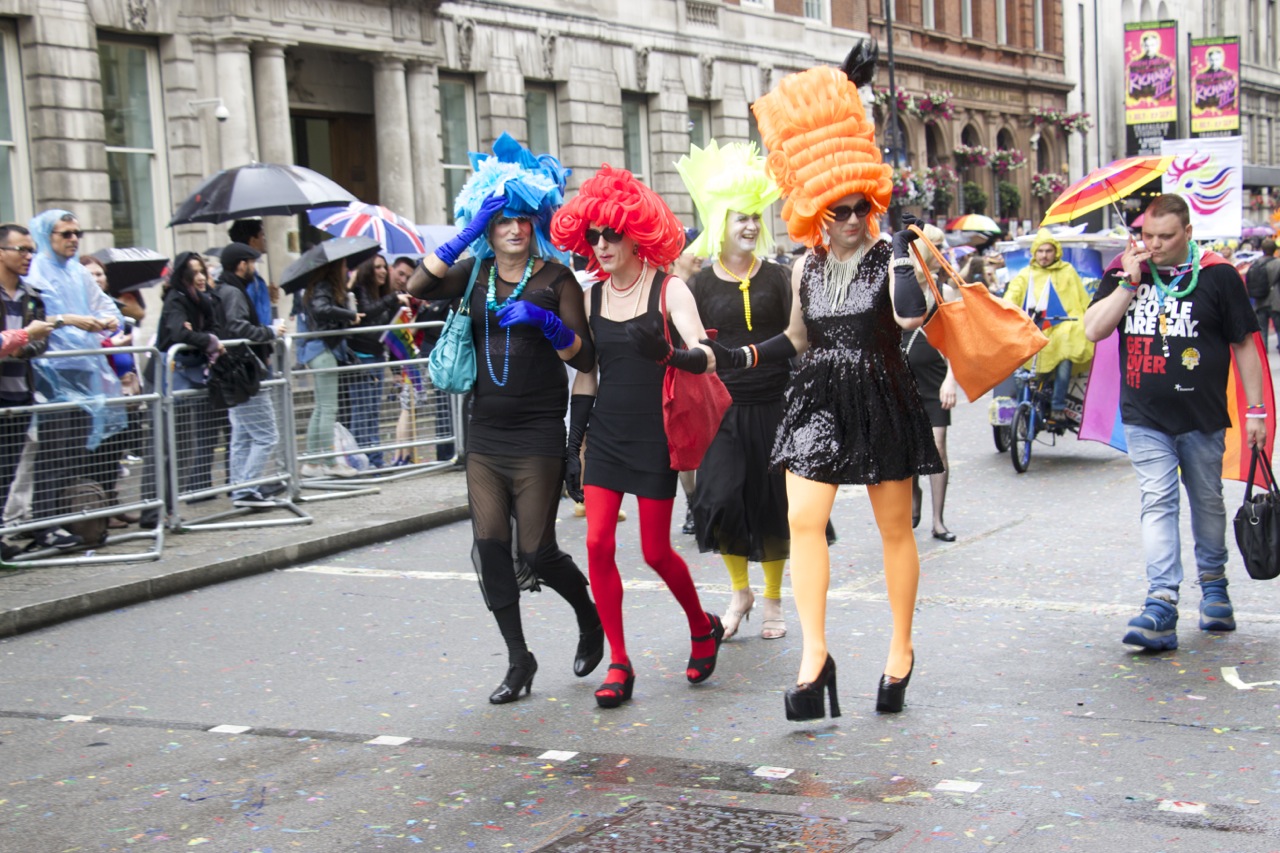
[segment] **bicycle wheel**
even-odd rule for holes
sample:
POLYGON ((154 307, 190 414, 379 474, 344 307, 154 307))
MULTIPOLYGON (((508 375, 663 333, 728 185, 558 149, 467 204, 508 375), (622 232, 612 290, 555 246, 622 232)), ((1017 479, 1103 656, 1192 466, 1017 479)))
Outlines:
POLYGON ((1030 463, 1034 438, 1033 411, 1032 404, 1024 402, 1017 407, 1011 429, 1011 441, 1009 449, 1014 469, 1021 474, 1027 471, 1030 463))
POLYGON ((996 449, 998 453, 1004 453, 1008 451, 1010 446, 1012 429, 1010 425, 993 425, 993 438, 996 449))

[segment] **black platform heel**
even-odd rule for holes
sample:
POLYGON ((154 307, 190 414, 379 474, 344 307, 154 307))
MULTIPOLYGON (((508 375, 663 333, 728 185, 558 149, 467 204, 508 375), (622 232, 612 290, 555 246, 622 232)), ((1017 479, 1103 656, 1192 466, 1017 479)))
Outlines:
POLYGON ((616 708, 623 702, 631 699, 635 680, 634 672, 629 662, 625 664, 610 664, 608 668, 610 672, 616 669, 627 674, 625 680, 621 683, 607 679, 594 693, 598 706, 602 708, 616 708))
POLYGON ((891 682, 888 675, 882 674, 878 687, 876 707, 877 712, 888 713, 897 713, 903 710, 905 699, 905 694, 913 672, 915 659, 913 653, 911 666, 906 676, 896 682, 891 682))
POLYGON ((832 718, 841 717, 837 693, 836 664, 829 654, 820 672, 814 681, 790 687, 785 691, 784 700, 787 720, 800 721, 821 719, 826 715, 823 694, 825 690, 830 704, 830 714, 832 718))
POLYGON ((709 640, 714 640, 714 650, 712 655, 699 658, 690 657, 687 666, 686 677, 691 684, 701 683, 711 676, 715 670, 719 651, 723 641, 725 630, 720 617, 709 612, 704 612, 713 629, 708 634, 691 638, 692 643, 703 642, 709 640))
POLYGON ((537 660, 530 651, 523 660, 510 665, 503 682, 490 696, 489 700, 491 704, 504 704, 515 701, 519 698, 522 691, 527 695, 531 694, 533 679, 537 671, 537 660))
POLYGON ((585 677, 595 670, 603 658, 605 638, 602 625, 593 630, 580 634, 579 640, 573 666, 574 674, 579 677, 585 677))

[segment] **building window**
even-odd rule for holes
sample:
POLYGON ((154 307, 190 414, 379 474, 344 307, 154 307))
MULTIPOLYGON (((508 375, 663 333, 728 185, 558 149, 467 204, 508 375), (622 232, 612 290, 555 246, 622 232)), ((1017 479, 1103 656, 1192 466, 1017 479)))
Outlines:
POLYGON ((164 249, 169 239, 157 215, 169 209, 163 144, 156 144, 164 126, 160 100, 159 63, 156 48, 142 43, 101 39, 99 50, 108 176, 110 188, 113 242, 118 247, 137 246, 164 249))
POLYGON ((439 81, 443 179, 446 203, 451 209, 471 171, 468 152, 478 149, 473 85, 470 79, 441 75, 439 81))
POLYGON ((536 155, 548 153, 558 157, 558 123, 556 93, 553 85, 535 84, 526 84, 525 103, 529 148, 536 155))
POLYGON ((1008 44, 1007 0, 996 0, 996 40, 998 44, 1003 45, 1008 44))
POLYGON ((13 121, 13 116, 24 116, 18 49, 15 34, 7 25, 0 25, 0 221, 9 222, 25 221, 32 214, 25 130, 25 121, 13 121))
POLYGON ((649 169, 648 112, 647 96, 640 93, 624 93, 622 100, 623 138, 624 160, 626 168, 639 180, 646 181, 649 169))
POLYGON ((1033 0, 1033 20, 1035 45, 1035 50, 1042 51, 1045 49, 1045 24, 1043 12, 1043 0, 1033 0))
POLYGON ((711 108, 709 102, 690 100, 688 104, 688 126, 690 137, 690 142, 700 148, 705 148, 712 136, 710 131, 711 125, 711 108))
POLYGON ((803 0, 803 4, 802 9, 804 18, 820 21, 825 21, 825 0, 803 0))
POLYGON ((972 0, 962 0, 961 7, 961 35, 965 38, 971 38, 973 35, 973 15, 972 0))
POLYGON ((922 0, 922 25, 926 28, 936 28, 935 5, 934 0, 922 0))

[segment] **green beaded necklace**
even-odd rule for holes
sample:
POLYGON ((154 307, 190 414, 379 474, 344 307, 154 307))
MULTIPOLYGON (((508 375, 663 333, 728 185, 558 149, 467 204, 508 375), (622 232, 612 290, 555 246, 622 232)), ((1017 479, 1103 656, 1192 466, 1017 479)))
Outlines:
POLYGON ((1200 250, 1198 244, 1192 242, 1189 249, 1189 261, 1191 265, 1191 279, 1188 285, 1180 291, 1175 289, 1186 273, 1179 274, 1167 286, 1162 280, 1155 264, 1148 261, 1154 287, 1156 288, 1160 300, 1159 311, 1157 317, 1163 355, 1167 360, 1170 356, 1168 316, 1165 311, 1165 303, 1168 298, 1180 299, 1190 294, 1197 287, 1200 270, 1200 250))
POLYGON ((512 294, 499 305, 496 301, 496 278, 497 262, 496 257, 488 275, 486 306, 488 311, 496 311, 517 301, 529 282, 535 263, 535 259, 531 254, 522 277, 512 294))

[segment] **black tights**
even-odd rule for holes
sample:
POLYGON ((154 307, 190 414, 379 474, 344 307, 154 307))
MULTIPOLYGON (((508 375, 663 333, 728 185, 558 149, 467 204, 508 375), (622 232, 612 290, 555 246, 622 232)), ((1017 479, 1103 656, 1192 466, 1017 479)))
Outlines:
POLYGON ((573 608, 580 633, 596 629, 600 622, 584 576, 570 555, 561 550, 555 540, 555 521, 563 474, 563 460, 553 457, 509 457, 468 453, 466 471, 474 537, 473 558, 486 604, 494 615, 513 664, 528 654, 518 602, 521 588, 536 591, 542 583, 560 595, 573 608))

